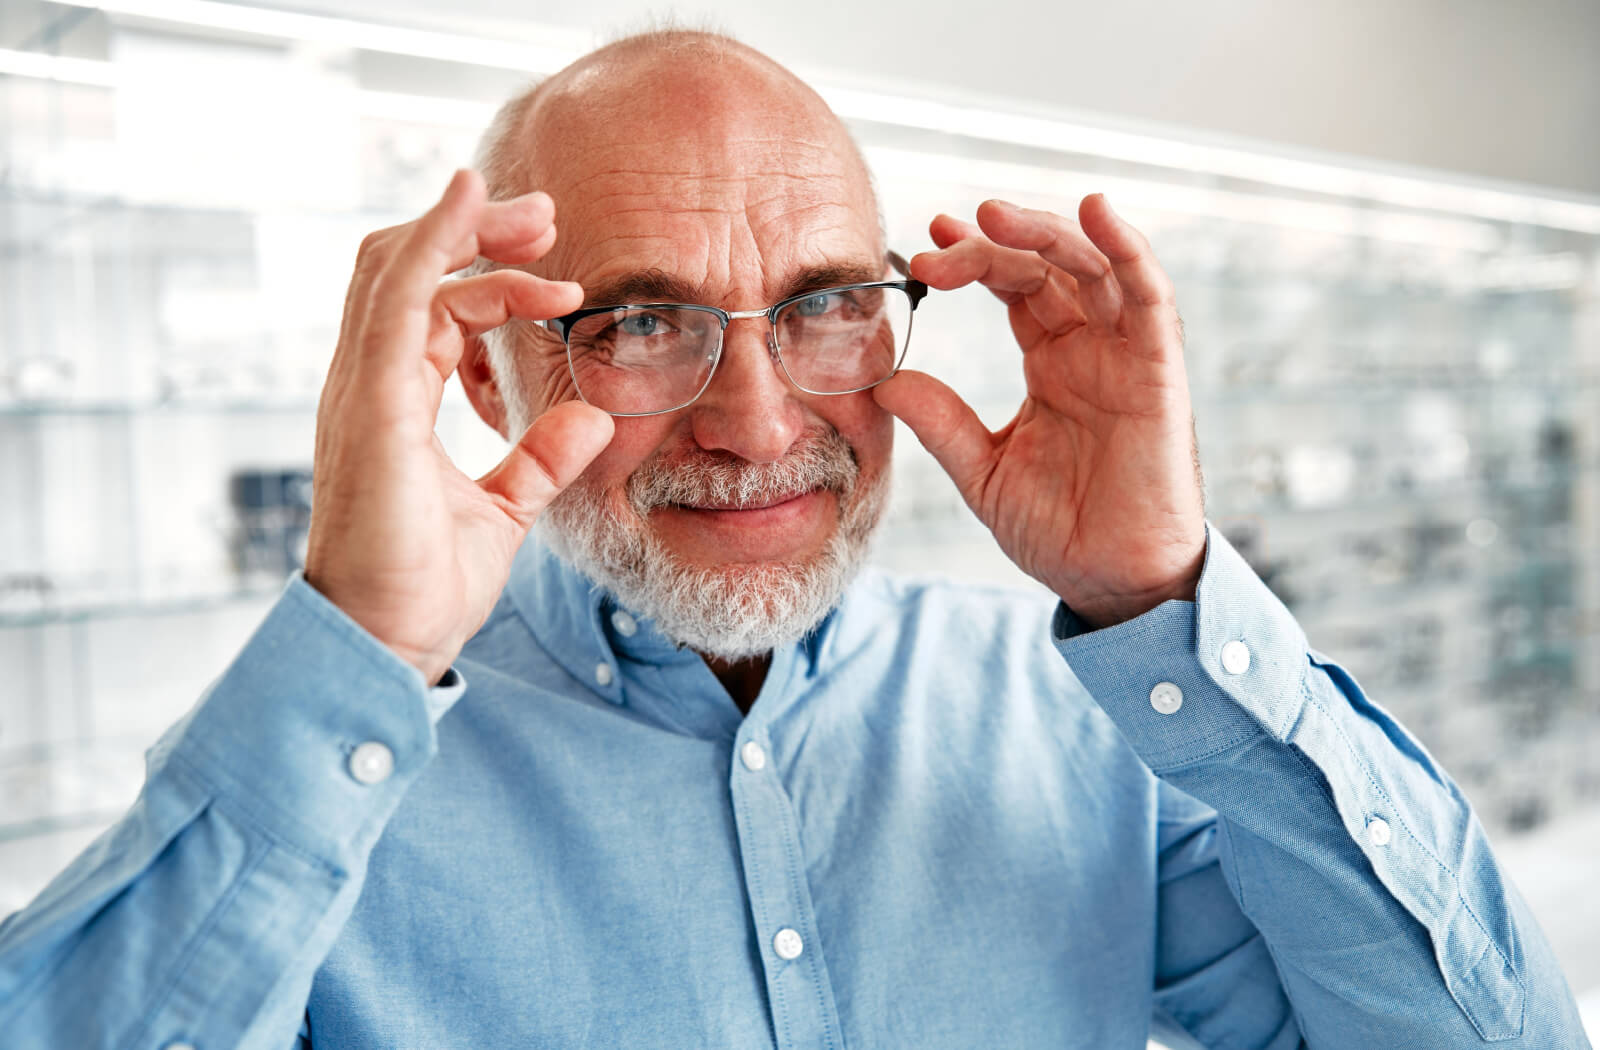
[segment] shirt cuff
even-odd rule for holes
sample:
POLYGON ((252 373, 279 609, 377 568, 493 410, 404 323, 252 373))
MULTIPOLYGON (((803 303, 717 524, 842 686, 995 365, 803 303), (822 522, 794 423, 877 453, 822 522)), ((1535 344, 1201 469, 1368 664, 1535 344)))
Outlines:
POLYGON ((1142 758, 1156 773, 1208 758, 1265 732, 1279 742, 1287 740, 1304 707, 1309 654, 1305 636, 1292 615, 1220 533, 1208 524, 1206 553, 1195 602, 1171 600, 1130 621, 1093 631, 1064 602, 1058 606, 1052 625, 1053 641, 1086 689, 1104 707, 1142 758), (1181 707, 1186 717, 1172 718, 1181 707))
POLYGON ((153 768, 175 759, 188 767, 270 832, 319 856, 338 856, 349 843, 375 838, 404 793, 436 751, 435 723, 465 692, 466 680, 452 668, 431 690, 417 672, 296 574, 247 644, 171 743, 150 756, 153 768))

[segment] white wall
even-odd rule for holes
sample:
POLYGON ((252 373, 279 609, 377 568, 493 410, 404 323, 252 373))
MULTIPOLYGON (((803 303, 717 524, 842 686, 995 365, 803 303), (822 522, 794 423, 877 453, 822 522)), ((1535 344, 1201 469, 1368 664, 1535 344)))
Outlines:
POLYGON ((804 0, 688 0, 675 4, 641 0, 534 0, 511 6, 500 0, 389 0, 380 11, 362 0, 297 0, 296 7, 427 23, 470 17, 505 25, 515 20, 611 35, 673 10, 685 21, 707 20, 792 65, 845 78, 877 79, 941 95, 983 94, 1034 108, 1188 127, 1207 132, 1600 195, 1600 2, 1585 0, 1084 0, 804 0))

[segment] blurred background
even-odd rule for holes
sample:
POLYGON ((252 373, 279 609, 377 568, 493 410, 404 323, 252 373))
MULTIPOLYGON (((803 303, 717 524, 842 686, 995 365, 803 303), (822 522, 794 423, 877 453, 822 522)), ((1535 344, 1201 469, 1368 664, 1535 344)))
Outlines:
MULTIPOLYGON (((1564 960, 1593 1032, 1600 1032, 1600 459, 1600 6, 1590 2, 1134 2, 1103 4, 816 3, 759 8, 721 0, 680 9, 680 21, 728 30, 805 74, 856 130, 880 184, 893 246, 910 255, 937 210, 965 216, 990 195, 1069 212, 1084 193, 1102 191, 1149 236, 1180 290, 1211 515, 1301 619, 1315 646, 1338 656, 1458 778, 1564 960)), ((420 212, 463 164, 498 100, 661 10, 632 2, 522 3, 511 18, 496 0, 308 1, 292 8, 186 0, 114 0, 93 5, 0 0, 0 916, 20 906, 131 802, 141 781, 142 750, 222 671, 304 553, 315 403, 360 236, 420 212)), ((1017 579, 935 465, 902 433, 891 535, 879 562, 990 579, 1017 579)), ((919 313, 910 362, 951 382, 996 426, 1012 414, 1021 388, 1001 310, 980 291, 934 295, 919 313)), ((439 423, 442 440, 470 474, 499 459, 500 443, 451 387, 439 423)))

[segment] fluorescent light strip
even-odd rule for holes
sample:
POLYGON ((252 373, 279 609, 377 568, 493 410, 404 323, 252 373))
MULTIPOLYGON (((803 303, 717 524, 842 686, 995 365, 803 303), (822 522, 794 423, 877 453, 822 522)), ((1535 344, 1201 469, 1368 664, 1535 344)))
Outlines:
POLYGON ((866 147, 868 162, 879 178, 964 183, 983 192, 1005 191, 1056 201, 1068 208, 1081 194, 1103 192, 1121 209, 1196 215, 1345 236, 1355 236, 1406 244, 1418 244, 1469 252, 1493 252, 1503 247, 1501 232, 1487 223, 1466 218, 1375 212, 1354 202, 1293 200, 1209 187, 1178 185, 1130 176, 1051 170, 1031 165, 895 149, 866 147))
POLYGON ((301 41, 513 70, 543 76, 564 66, 587 50, 591 42, 587 34, 531 27, 529 31, 558 42, 550 44, 533 44, 286 11, 208 0, 97 0, 79 5, 116 15, 286 40, 301 41))
MULTIPOLYGON (((487 126, 495 111, 495 105, 471 101, 370 90, 356 90, 356 112, 363 116, 460 128, 478 132, 487 126)), ((135 74, 114 62, 43 55, 37 53, 0 49, 0 75, 13 75, 55 82, 114 88, 160 78, 151 72, 135 74)))
MULTIPOLYGON (((1351 165, 1291 157, 1250 148, 1210 145, 1056 119, 888 93, 824 86, 820 93, 842 117, 1070 153, 1114 159, 1194 173, 1235 177, 1271 186, 1377 202, 1410 209, 1447 212, 1600 235, 1600 203, 1367 169, 1351 165)), ((551 74, 584 52, 592 42, 585 34, 530 25, 528 33, 559 42, 538 45, 205 0, 98 0, 80 5, 123 16, 289 40, 295 40, 521 71, 531 76, 551 74)))
POLYGON ((120 72, 112 63, 104 61, 56 56, 0 48, 0 75, 8 75, 59 82, 104 87, 113 87, 122 81, 120 72))
POLYGON ((1230 176, 1278 187, 1376 201, 1408 208, 1461 213, 1508 222, 1524 222, 1587 233, 1600 233, 1600 204, 1520 193, 1269 154, 1235 147, 1213 146, 1026 115, 849 89, 823 89, 819 92, 842 117, 1044 149, 1126 161, 1194 173, 1230 176))

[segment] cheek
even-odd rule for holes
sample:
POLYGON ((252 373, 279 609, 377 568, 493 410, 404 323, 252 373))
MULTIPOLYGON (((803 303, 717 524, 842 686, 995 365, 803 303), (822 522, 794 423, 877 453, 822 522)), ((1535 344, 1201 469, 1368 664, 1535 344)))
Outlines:
POLYGON ((874 401, 870 390, 842 396, 820 399, 814 408, 818 415, 838 430, 854 449, 862 472, 867 475, 880 474, 887 470, 891 456, 894 431, 894 417, 874 401))
POLYGON ((534 396, 530 400, 530 407, 537 414, 559 403, 578 398, 564 354, 550 354, 540 353, 536 360, 534 381, 530 386, 534 396))
POLYGON ((626 504, 623 493, 627 480, 640 465, 667 442, 673 432, 676 421, 673 415, 630 418, 615 418, 613 438, 604 451, 593 460, 583 475, 585 483, 605 493, 615 493, 620 506, 626 504))

